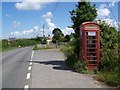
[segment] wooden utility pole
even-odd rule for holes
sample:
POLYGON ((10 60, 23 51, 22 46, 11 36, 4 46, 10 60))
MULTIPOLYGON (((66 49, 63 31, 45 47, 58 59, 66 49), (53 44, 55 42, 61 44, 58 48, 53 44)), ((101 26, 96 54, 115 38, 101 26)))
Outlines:
POLYGON ((43 25, 43 39, 44 37, 44 23, 43 25))

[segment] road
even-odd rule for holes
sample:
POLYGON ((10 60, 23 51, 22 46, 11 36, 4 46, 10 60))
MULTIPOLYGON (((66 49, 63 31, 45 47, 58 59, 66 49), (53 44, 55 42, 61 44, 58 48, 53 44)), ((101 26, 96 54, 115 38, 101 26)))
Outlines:
POLYGON ((4 52, 2 55, 2 88, 23 88, 26 83, 27 83, 26 80, 27 68, 29 64, 29 62, 28 62, 31 58, 32 48, 28 47, 30 48, 22 48, 14 50, 8 51, 9 52, 4 52))
POLYGON ((27 48, 22 48, 9 51, 3 53, 2 56, 2 88, 100 88, 105 87, 88 75, 83 74, 79 74, 73 71, 65 64, 64 59, 65 58, 63 54, 57 50, 44 50, 34 51, 33 52, 32 47, 25 47, 27 48))

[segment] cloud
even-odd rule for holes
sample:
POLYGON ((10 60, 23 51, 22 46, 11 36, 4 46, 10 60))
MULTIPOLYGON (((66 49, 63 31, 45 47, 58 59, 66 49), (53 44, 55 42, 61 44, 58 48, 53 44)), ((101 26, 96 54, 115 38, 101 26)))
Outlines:
POLYGON ((13 32, 12 33, 11 31, 10 36, 15 37, 19 37, 23 34, 21 32, 15 31, 13 32))
POLYGON ((12 23, 14 28, 18 27, 22 25, 21 22, 17 21, 13 21, 13 23, 12 23))
POLYGON ((45 20, 47 29, 48 29, 47 33, 53 33, 51 32, 55 29, 53 28, 56 28, 56 25, 53 23, 52 23, 51 19, 53 16, 54 15, 50 12, 45 13, 47 14, 42 15, 42 18, 45 20))
POLYGON ((51 17, 53 16, 51 12, 48 12, 42 16, 42 18, 47 19, 53 18, 51 17))
POLYGON ((66 35, 73 33, 74 33, 74 30, 72 28, 64 27, 66 28, 62 29, 63 34, 66 35))
POLYGON ((109 10, 105 4, 101 4, 99 8, 97 9, 98 11, 97 10, 98 16, 99 17, 103 18, 109 16, 110 15, 110 11, 109 10))
POLYGON ((115 5, 115 1, 114 1, 108 5, 111 7, 114 7, 115 5))
MULTIPOLYGON (((47 34, 52 34, 52 32, 54 29, 54 28, 58 27, 52 22, 51 18, 52 20, 53 14, 50 12, 45 13, 47 14, 42 15, 42 18, 45 20, 47 29, 46 34, 49 35, 47 34)), ((71 28, 66 27, 62 29, 60 28, 62 31, 64 35, 70 34, 74 32, 75 31, 71 28)))
MULTIPOLYGON (((116 28, 118 31, 118 22, 117 22, 113 19, 109 18, 105 18, 100 21, 104 21, 111 26, 116 28)), ((98 23, 100 22, 98 21, 97 19, 98 23)))
POLYGON ((10 17, 10 15, 8 14, 4 15, 7 17, 10 17))
POLYGON ((19 10, 39 10, 43 8, 45 4, 50 3, 48 2, 56 1, 54 0, 46 0, 48 1, 44 0, 23 0, 23 2, 17 3, 16 2, 15 7, 19 10))
MULTIPOLYGON (((105 5, 105 4, 101 4, 99 8, 98 9, 98 13, 97 11, 98 15, 97 19, 102 19, 100 20, 104 21, 110 25, 114 27, 118 30, 118 22, 117 22, 112 18, 111 18, 110 14, 110 10, 107 8, 110 8, 105 5)), ((108 5, 111 7, 113 7, 115 3, 114 1, 108 5)))

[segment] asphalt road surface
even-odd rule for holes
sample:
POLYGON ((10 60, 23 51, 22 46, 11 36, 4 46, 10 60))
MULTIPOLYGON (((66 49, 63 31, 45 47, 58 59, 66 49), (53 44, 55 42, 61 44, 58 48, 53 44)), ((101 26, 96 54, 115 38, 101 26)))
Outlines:
POLYGON ((31 58, 32 48, 30 47, 26 47, 28 48, 23 48, 12 50, 7 52, 3 52, 2 55, 2 88, 24 88, 24 85, 29 82, 26 81, 27 68, 29 64, 29 62, 28 62, 31 58))
POLYGON ((65 58, 63 54, 57 50, 42 50, 34 51, 33 52, 32 47, 27 47, 25 48, 21 48, 5 52, 3 52, 2 57, 2 64, 1 63, 0 66, 2 65, 2 84, 2 88, 98 88, 107 87, 102 85, 101 84, 88 75, 83 74, 79 74, 73 71, 65 64, 64 59, 65 58))

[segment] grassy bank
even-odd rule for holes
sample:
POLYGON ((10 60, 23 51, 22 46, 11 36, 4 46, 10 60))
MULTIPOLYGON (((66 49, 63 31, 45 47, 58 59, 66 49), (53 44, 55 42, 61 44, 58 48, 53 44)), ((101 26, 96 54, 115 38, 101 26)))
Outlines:
POLYGON ((0 41, 0 53, 2 50, 2 41, 0 41))
POLYGON ((98 73, 96 77, 97 80, 100 81, 104 82, 109 85, 111 86, 115 86, 120 87, 120 73, 119 72, 115 72, 111 71, 111 72, 106 71, 102 71, 98 73))

